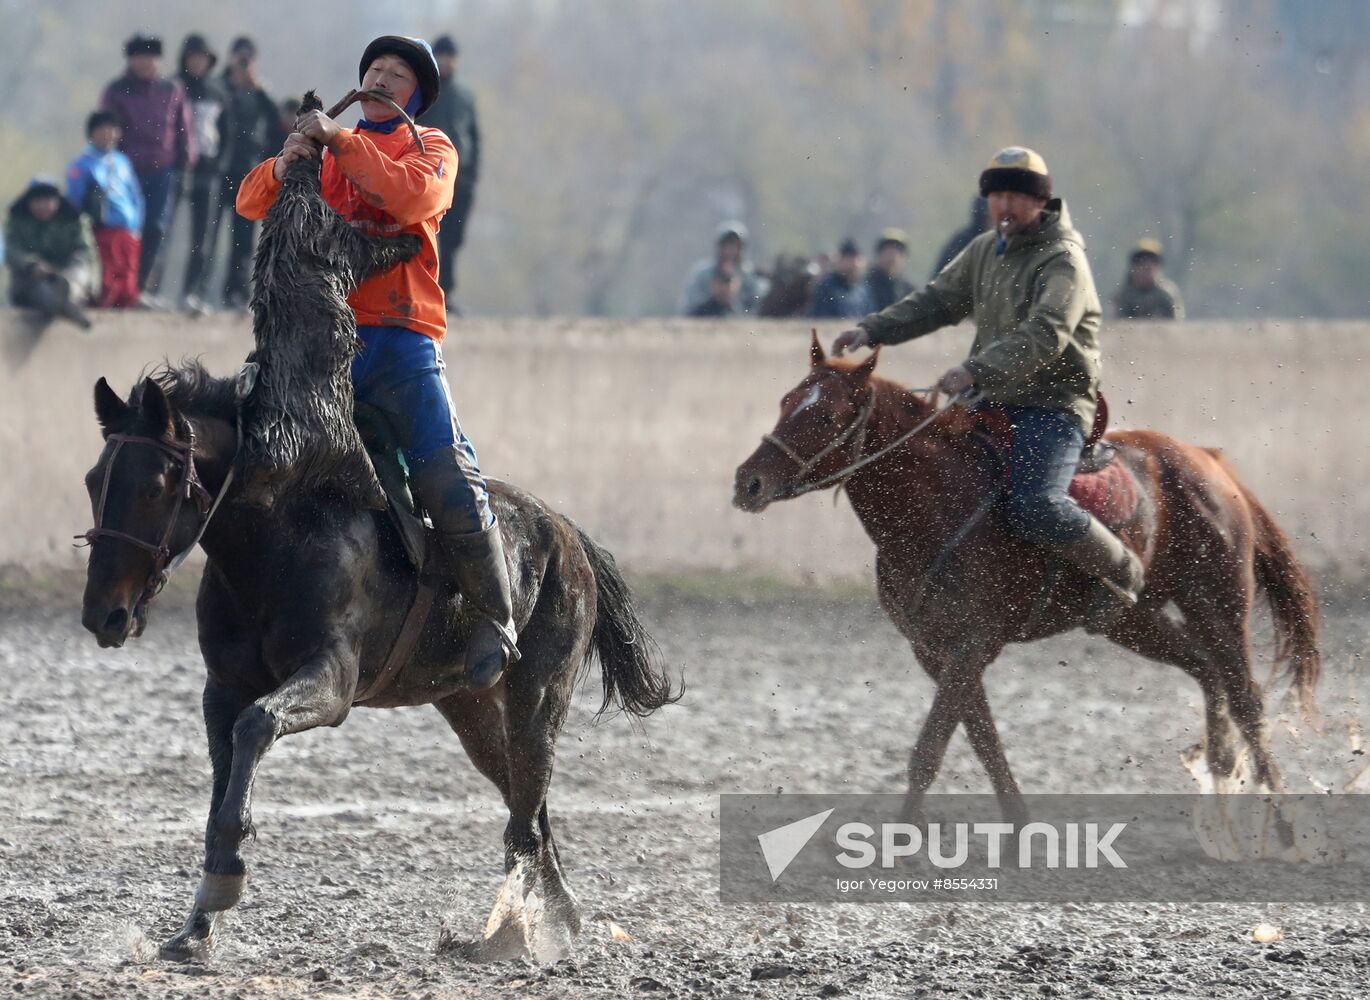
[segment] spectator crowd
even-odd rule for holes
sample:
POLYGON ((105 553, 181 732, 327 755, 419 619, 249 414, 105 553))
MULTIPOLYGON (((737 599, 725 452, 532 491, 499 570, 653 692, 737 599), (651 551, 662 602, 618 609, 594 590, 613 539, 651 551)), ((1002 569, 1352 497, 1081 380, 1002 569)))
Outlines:
MULTIPOLYGON (((835 254, 821 253, 811 258, 781 253, 770 272, 761 272, 747 254, 748 229, 739 221, 723 222, 716 231, 714 253, 694 264, 687 277, 680 307, 681 315, 699 318, 802 316, 817 318, 858 318, 883 310, 916 290, 905 274, 910 242, 903 229, 887 228, 877 237, 869 267, 857 240, 848 237, 841 242, 835 254)), ((1110 301, 1113 316, 1125 319, 1184 319, 1184 309, 1178 287, 1163 274, 1163 251, 1160 242, 1145 237, 1132 250, 1123 282, 1110 301)), ((978 196, 972 200, 968 222, 952 233, 941 247, 929 281, 959 255, 974 238, 990 228, 986 198, 978 196)))
MULTIPOLYGON (((64 177, 37 176, 10 206, 4 232, 12 303, 90 327, 86 307, 170 309, 161 294, 167 238, 181 204, 189 216, 178 307, 193 315, 247 307, 256 224, 235 210, 240 181, 255 165, 278 151, 294 128, 299 98, 275 101, 260 82, 257 44, 248 36, 233 38, 221 69, 219 53, 204 35, 192 32, 182 42, 174 75, 164 74, 162 39, 139 32, 124 42, 124 72, 108 84, 85 122, 85 147, 67 164, 64 177), (227 233, 227 255, 219 260, 221 232, 227 233)), ((679 309, 683 315, 701 317, 808 315, 817 318, 856 318, 882 310, 915 290, 905 273, 910 241, 901 229, 887 228, 873 241, 870 265, 856 239, 842 239, 835 252, 805 257, 782 255, 769 273, 757 269, 748 255, 748 229, 739 221, 719 225, 712 252, 689 271, 679 309)), ((450 311, 457 313, 456 266, 481 171, 481 137, 473 94, 456 80, 458 46, 448 35, 432 44, 442 81, 439 99, 419 120, 444 131, 458 150, 459 167, 453 200, 439 231, 439 279, 450 311)), ((1132 249, 1123 281, 1110 302, 1116 317, 1182 319, 1185 312, 1178 288, 1165 275, 1162 245, 1144 238, 1132 249)), ((974 198, 967 221, 943 243, 931 277, 936 275, 989 225, 985 198, 974 198)))
MULTIPOLYGON (((107 85, 85 123, 85 148, 67 164, 64 177, 36 176, 10 207, 4 230, 11 302, 90 328, 87 307, 171 309, 161 294, 168 236, 181 205, 188 214, 188 241, 178 307, 193 315, 247 307, 256 225, 235 209, 240 181, 255 165, 278 152, 293 129, 301 101, 294 96, 278 102, 266 91, 259 76, 257 44, 248 36, 233 38, 221 67, 220 54, 205 36, 194 32, 183 39, 174 75, 165 74, 162 38, 139 32, 124 42, 124 71, 107 85), (227 258, 218 260, 222 229, 227 233, 227 258)), ((455 265, 479 177, 480 135, 473 95, 455 80, 458 46, 448 35, 433 44, 443 82, 440 99, 421 120, 448 133, 457 148, 460 166, 454 201, 440 232, 441 274, 450 309, 455 310, 455 265)))

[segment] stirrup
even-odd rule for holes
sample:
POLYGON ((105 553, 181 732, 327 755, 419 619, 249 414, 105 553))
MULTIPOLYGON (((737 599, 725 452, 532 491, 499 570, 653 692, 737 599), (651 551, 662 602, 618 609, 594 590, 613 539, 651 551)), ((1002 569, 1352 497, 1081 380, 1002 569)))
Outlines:
POLYGON ((511 665, 521 660, 521 655, 517 646, 517 634, 511 622, 502 624, 492 618, 484 619, 494 626, 498 633, 507 658, 507 662, 511 665))

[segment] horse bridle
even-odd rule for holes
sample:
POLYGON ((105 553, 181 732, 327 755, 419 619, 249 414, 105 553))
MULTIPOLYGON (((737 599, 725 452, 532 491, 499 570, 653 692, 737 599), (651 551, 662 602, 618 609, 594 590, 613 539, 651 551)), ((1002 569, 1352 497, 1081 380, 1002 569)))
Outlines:
MULTIPOLYGON (((934 406, 932 413, 894 441, 870 455, 862 457, 869 421, 875 405, 875 390, 871 387, 866 401, 857 417, 842 433, 813 456, 807 459, 785 441, 771 432, 762 436, 763 442, 771 444, 799 466, 795 479, 796 485, 786 491, 785 499, 789 499, 844 482, 856 472, 894 450, 927 427, 949 407, 956 404, 971 407, 980 401, 982 394, 971 389, 948 399, 945 404, 934 406), (856 438, 848 464, 838 471, 814 482, 803 482, 804 478, 823 460, 852 438, 856 438)), ((916 392, 935 392, 935 390, 910 390, 916 392)))
POLYGON ((107 440, 115 442, 115 449, 107 462, 93 529, 75 537, 91 544, 102 537, 121 541, 153 554, 153 566, 140 599, 143 604, 160 591, 170 575, 187 557, 199 542, 233 481, 242 444, 241 418, 238 420, 236 453, 217 495, 212 497, 199 478, 194 455, 196 440, 193 427, 187 422, 187 441, 157 437, 116 433, 108 435, 107 440), (172 510, 159 542, 152 543, 120 530, 104 527, 103 523, 113 469, 119 453, 127 445, 141 445, 156 448, 181 466, 181 478, 172 510), (191 543, 173 557, 170 546, 184 504, 193 498, 204 520, 191 543))
POLYGON ((804 478, 826 458, 841 447, 850 439, 855 439, 852 451, 853 460, 859 457, 865 442, 866 430, 875 405, 875 393, 873 388, 868 388, 868 396, 857 417, 844 431, 811 457, 806 458, 791 445, 773 433, 763 434, 762 441, 772 445, 799 467, 795 476, 797 484, 793 497, 822 487, 802 482, 804 478))

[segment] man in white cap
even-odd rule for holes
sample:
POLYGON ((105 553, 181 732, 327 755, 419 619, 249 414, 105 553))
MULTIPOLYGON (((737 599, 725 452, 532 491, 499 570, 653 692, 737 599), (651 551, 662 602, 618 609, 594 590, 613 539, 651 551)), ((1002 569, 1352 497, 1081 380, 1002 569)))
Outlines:
POLYGON ((1003 504, 1007 525, 1019 538, 1053 548, 1088 576, 1108 582, 1087 612, 1087 625, 1101 628, 1119 611, 1134 603, 1144 584, 1142 563, 1108 528, 1078 505, 1067 492, 1097 407, 1100 361, 1097 336, 1102 308, 1080 234, 1074 229, 1064 201, 1052 197, 1052 180, 1040 154, 1022 147, 1009 147, 996 154, 980 177, 980 193, 987 198, 991 229, 975 238, 923 289, 864 319, 836 339, 833 353, 906 341, 973 317, 977 331, 968 359, 942 375, 938 386, 953 396, 973 388, 983 394, 983 404, 1003 408, 1014 424, 1011 484, 1003 504))

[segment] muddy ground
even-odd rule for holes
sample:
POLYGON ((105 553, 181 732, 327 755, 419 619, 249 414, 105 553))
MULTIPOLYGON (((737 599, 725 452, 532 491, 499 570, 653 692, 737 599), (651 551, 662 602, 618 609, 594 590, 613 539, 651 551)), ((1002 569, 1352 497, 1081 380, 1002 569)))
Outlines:
MULTIPOLYGON (((443 913, 476 935, 501 879, 502 808, 434 710, 356 711, 343 727, 285 739, 267 758, 257 787, 251 888, 207 965, 173 966, 148 956, 183 921, 197 880, 208 773, 198 706, 201 671, 189 609, 158 607, 145 637, 121 651, 98 651, 68 603, 0 611, 0 994, 20 996, 150 997, 185 996, 762 996, 1365 996, 1370 978, 1370 905, 1043 905, 723 906, 717 897, 717 794, 721 791, 895 791, 931 691, 902 642, 868 599, 783 595, 719 602, 656 588, 645 600, 645 616, 689 684, 687 699, 636 729, 620 718, 592 725, 599 680, 585 686, 563 734, 551 806, 569 875, 588 915, 612 918, 633 940, 611 941, 607 920, 589 921, 575 956, 545 968, 522 962, 474 967, 433 951, 443 913), (1271 946, 1253 943, 1250 930, 1265 921, 1286 935, 1271 946)), ((1178 759, 1201 735, 1198 688, 1178 674, 1079 635, 1013 650, 991 670, 988 689, 1017 775, 1026 791, 1196 791, 1178 759)), ((1330 609, 1323 705, 1329 733, 1295 748, 1281 729, 1278 743, 1290 787, 1344 786, 1367 760, 1350 749, 1344 719, 1358 714, 1353 663, 1369 647, 1364 603, 1330 609)), ((988 789, 959 734, 934 792, 988 789)))

